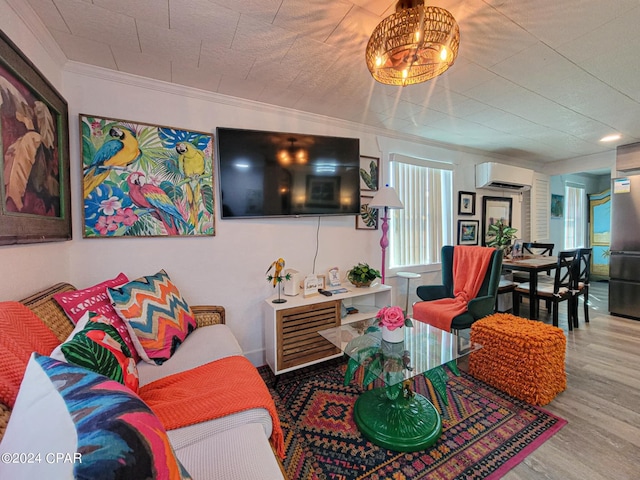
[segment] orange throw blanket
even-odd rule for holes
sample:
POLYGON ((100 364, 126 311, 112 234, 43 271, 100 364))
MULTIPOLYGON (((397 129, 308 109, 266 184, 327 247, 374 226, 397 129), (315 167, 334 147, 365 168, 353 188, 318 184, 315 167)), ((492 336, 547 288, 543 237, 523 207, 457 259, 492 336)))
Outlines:
POLYGON ((417 302, 413 307, 412 318, 429 324, 445 331, 450 331, 452 319, 456 316, 466 311, 469 300, 476 297, 484 279, 494 248, 471 246, 455 246, 453 257, 453 287, 454 298, 446 298, 430 301, 417 302))
POLYGON ((255 408, 265 408, 270 413, 273 423, 271 441, 279 457, 284 458, 284 439, 275 405, 267 387, 256 369, 244 356, 231 356, 176 374, 162 378, 140 388, 139 394, 159 418, 167 431, 255 408))

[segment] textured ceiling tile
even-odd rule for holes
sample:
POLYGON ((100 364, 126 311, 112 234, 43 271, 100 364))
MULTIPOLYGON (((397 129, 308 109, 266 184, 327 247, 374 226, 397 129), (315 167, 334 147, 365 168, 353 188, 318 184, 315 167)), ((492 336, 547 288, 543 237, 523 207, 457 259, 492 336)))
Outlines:
POLYGON ((179 61, 175 61, 171 63, 171 81, 178 84, 210 91, 217 91, 222 75, 214 69, 204 67, 198 68, 189 64, 185 64, 179 61))
POLYGON ((58 30, 58 31, 70 33, 70 31, 58 9, 52 0, 28 0, 29 4, 48 28, 58 30))
POLYGON ((498 11, 511 18, 522 27, 552 47, 557 47, 569 41, 588 34, 603 25, 620 16, 625 16, 630 9, 638 6, 637 0, 538 0, 534 2, 525 2, 518 0, 487 0, 487 3, 492 4, 498 11))
POLYGON ((259 98, 262 91, 265 87, 264 83, 236 78, 229 75, 223 75, 218 88, 218 93, 247 99, 256 100, 259 98))
POLYGON ((296 34, 289 30, 265 23, 245 15, 241 15, 236 32, 231 47, 232 49, 258 56, 268 54, 272 54, 279 58, 283 58, 291 47, 296 38, 296 34))
POLYGON ((495 64, 515 54, 536 43, 538 40, 528 32, 486 5, 472 16, 459 21, 461 33, 459 56, 487 67, 495 64), (465 42, 465 32, 467 33, 469 39, 465 42))
POLYGON ((385 17, 395 11, 395 6, 398 1, 392 0, 352 0, 353 4, 366 10, 378 17, 385 17))
POLYGON ((133 1, 129 0, 91 0, 94 5, 116 12, 152 23, 161 27, 169 28, 169 0, 137 0, 133 1))
POLYGON ((195 37, 214 42, 221 47, 230 47, 240 18, 240 13, 227 8, 217 7, 207 0, 170 0, 169 8, 170 16, 170 28, 189 33, 195 37))
POLYGON ((258 101, 287 108, 295 108, 296 104, 300 98, 304 96, 304 92, 297 91, 291 88, 282 88, 278 86, 273 86, 267 85, 260 94, 257 99, 258 101))
POLYGON ((223 74, 228 74, 237 78, 246 79, 253 65, 256 60, 256 56, 233 50, 229 48, 217 45, 215 42, 204 41, 201 48, 200 61, 200 66, 206 66, 217 69, 223 74))
POLYGON ((281 5, 282 0, 244 0, 240 1, 236 0, 209 0, 213 3, 246 15, 252 16, 266 23, 272 23, 281 5))
POLYGON ((332 45, 358 57, 360 61, 365 62, 365 50, 371 34, 380 21, 380 19, 366 10, 354 6, 340 22, 325 41, 326 44, 332 45))
POLYGON ((169 82, 171 79, 171 66, 169 59, 159 59, 156 57, 139 53, 134 53, 124 49, 113 49, 113 54, 119 70, 125 72, 141 76, 169 82))
POLYGON ((60 32, 56 30, 50 30, 56 42, 61 48, 66 56, 69 60, 115 70, 117 67, 113 56, 110 47, 106 44, 85 39, 81 42, 77 42, 77 38, 65 32, 60 32))
POLYGON ((123 47, 130 52, 140 52, 140 48, 134 18, 77 0, 56 0, 56 4, 61 12, 66 23, 74 35, 100 42, 123 47))
POLYGON ((139 37, 142 53, 155 56, 159 58, 173 60, 180 60, 184 63, 189 63, 194 67, 198 67, 202 40, 197 37, 190 35, 188 31, 182 31, 175 29, 163 28, 144 21, 138 20, 137 25, 139 37))
POLYGON ((353 6, 351 2, 340 0, 333 0, 329 2, 325 0, 307 0, 303 2, 296 0, 283 0, 282 4, 273 23, 275 25, 297 33, 303 34, 320 41, 325 41, 331 34, 353 6))

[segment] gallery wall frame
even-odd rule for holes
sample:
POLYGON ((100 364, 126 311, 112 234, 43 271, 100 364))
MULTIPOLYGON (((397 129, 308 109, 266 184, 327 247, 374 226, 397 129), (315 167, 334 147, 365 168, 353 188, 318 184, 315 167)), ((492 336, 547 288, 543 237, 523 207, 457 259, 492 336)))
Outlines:
POLYGON ((79 115, 82 160, 83 237, 90 238, 177 236, 215 236, 215 209, 213 179, 213 136, 207 133, 85 114, 79 115))
POLYGON ((458 245, 478 245, 478 241, 479 220, 458 220, 458 245))
POLYGON ((475 215, 476 192, 459 191, 458 200, 458 215, 475 215))
POLYGON ((360 175, 360 192, 373 191, 377 191, 379 188, 379 169, 380 159, 376 157, 360 155, 360 167, 359 171, 360 175))
POLYGON ((354 227, 358 230, 377 230, 379 221, 379 209, 368 207, 373 198, 373 195, 360 195, 360 214, 355 217, 356 226, 354 227))
POLYGON ((2 100, 0 108, 2 123, 0 142, 2 146, 0 162, 0 245, 64 241, 72 239, 69 163, 69 137, 68 104, 62 96, 32 63, 4 33, 0 31, 0 91, 2 100))
POLYGON ((555 194, 551 194, 550 217, 553 219, 563 218, 564 212, 564 195, 555 194))
POLYGON ((498 220, 502 220, 505 225, 512 226, 512 197, 505 197, 483 196, 482 223, 482 245, 487 246, 487 234, 489 225, 495 224, 498 220))

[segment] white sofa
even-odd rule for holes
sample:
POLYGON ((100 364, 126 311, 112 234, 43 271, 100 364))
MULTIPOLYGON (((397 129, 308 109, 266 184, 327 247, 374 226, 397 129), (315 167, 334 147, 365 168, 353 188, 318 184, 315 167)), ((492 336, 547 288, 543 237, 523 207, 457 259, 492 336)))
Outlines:
MULTIPOLYGON (((271 416, 266 408, 255 408, 212 420, 168 431, 167 435, 177 457, 194 480, 280 480, 284 478, 282 470, 269 441, 273 428, 271 416)), ((224 323, 224 309, 220 307, 193 307, 198 326, 185 340, 170 359, 158 366, 142 362, 137 363, 140 387, 166 376, 179 373, 232 355, 244 355, 232 332, 224 323)), ((21 301, 17 307, 33 317, 32 312, 45 324, 44 333, 55 341, 64 341, 73 329, 73 325, 54 300, 53 295, 59 292, 68 292, 76 289, 71 285, 62 282, 21 301)), ((25 431, 20 425, 11 423, 12 405, 0 401, 0 452, 5 453, 8 442, 2 441, 4 434, 25 431)), ((10 334, 16 337, 24 335, 24 328, 9 328, 18 323, 4 314, 6 310, 16 310, 15 302, 0 302, 0 327, 4 328, 5 341, 10 334)), ((23 465, 7 465, 0 464, 0 478, 37 478, 24 469, 30 467, 23 465)), ((24 359, 24 355, 8 353, 6 348, 0 351, 0 358, 5 364, 0 364, 0 385, 7 385, 7 365, 16 365, 16 358, 24 359)), ((24 338, 16 338, 15 344, 24 343, 24 338)), ((46 357, 51 351, 39 351, 35 350, 46 357)), ((36 321, 38 327, 42 327, 34 316, 30 321, 36 321)), ((25 374, 23 370, 19 379, 25 374)))

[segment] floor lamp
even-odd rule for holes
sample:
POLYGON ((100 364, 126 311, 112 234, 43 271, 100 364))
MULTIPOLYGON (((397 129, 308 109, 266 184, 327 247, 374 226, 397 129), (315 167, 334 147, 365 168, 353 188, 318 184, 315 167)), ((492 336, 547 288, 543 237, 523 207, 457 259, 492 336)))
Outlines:
POLYGON ((385 281, 386 250, 389 244, 388 235, 388 209, 402 209, 404 207, 395 189, 387 184, 387 185, 378 191, 369 204, 369 208, 376 208, 380 209, 384 207, 384 215, 382 218, 382 236, 380 241, 380 245, 382 250, 382 256, 381 279, 383 285, 385 281))

